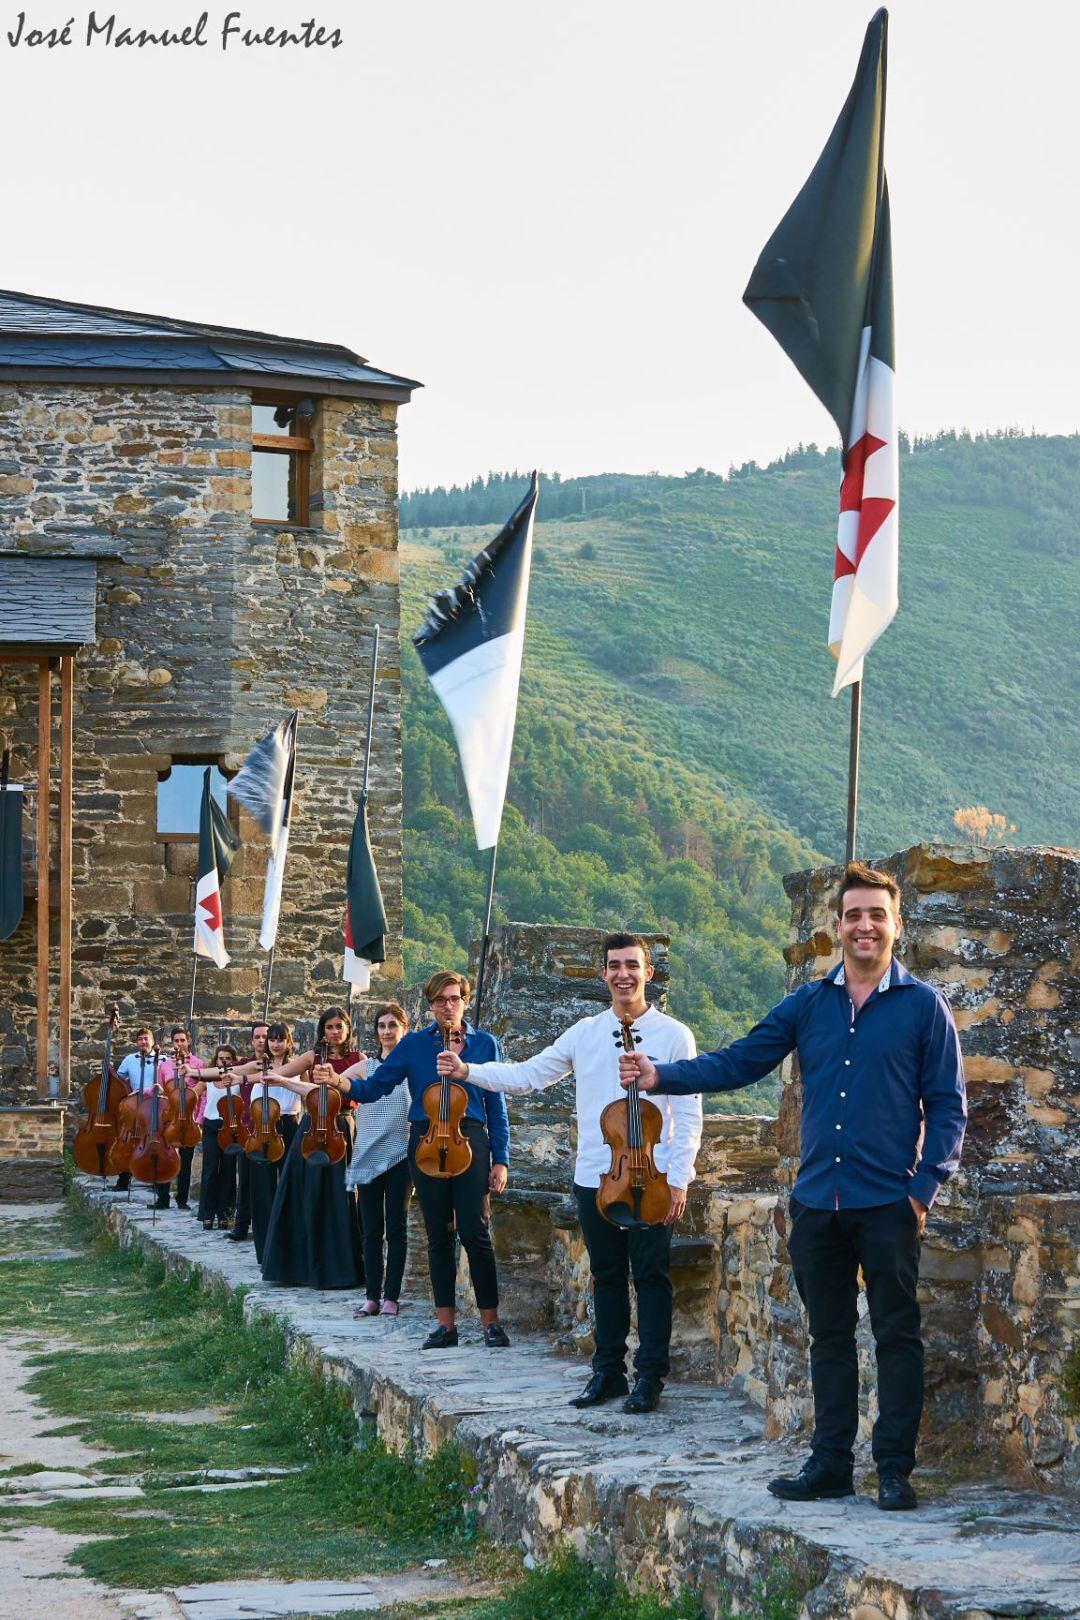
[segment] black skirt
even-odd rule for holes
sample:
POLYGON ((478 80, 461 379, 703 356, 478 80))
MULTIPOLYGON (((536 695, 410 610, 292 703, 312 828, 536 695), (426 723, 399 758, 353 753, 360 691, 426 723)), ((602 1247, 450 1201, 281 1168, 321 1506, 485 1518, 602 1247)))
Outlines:
POLYGON ((325 1289, 356 1288, 364 1281, 356 1198, 346 1190, 345 1174, 354 1131, 352 1116, 343 1110, 338 1119, 350 1150, 340 1162, 331 1165, 321 1153, 305 1160, 300 1148, 311 1123, 305 1117, 285 1157, 262 1247, 262 1275, 266 1281, 286 1286, 325 1289))

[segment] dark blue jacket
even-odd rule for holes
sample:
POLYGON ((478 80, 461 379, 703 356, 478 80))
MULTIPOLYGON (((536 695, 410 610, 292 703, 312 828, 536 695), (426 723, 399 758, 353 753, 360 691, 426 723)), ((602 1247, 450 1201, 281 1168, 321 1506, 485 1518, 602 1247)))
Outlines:
MULTIPOLYGON (((439 1082, 435 1059, 443 1047, 442 1037, 436 1022, 405 1035, 380 1063, 377 1071, 371 1078, 350 1080, 350 1096, 353 1101, 369 1103, 387 1095, 404 1081, 408 1081, 411 1101, 408 1116, 410 1123, 427 1123, 421 1099, 425 1088, 439 1082)), ((467 1094, 469 1099, 465 1117, 486 1125, 490 1142, 492 1163, 509 1165, 509 1126, 505 1100, 502 1094, 485 1091, 469 1083, 456 1082, 467 1094)), ((466 1039, 459 1053, 464 1063, 481 1063, 500 1060, 501 1054, 497 1040, 487 1032, 478 1031, 465 1022, 466 1039)))
POLYGON ((911 1196, 928 1206, 959 1163, 967 1112, 960 1044, 946 997, 895 962, 856 1015, 844 984, 841 963, 824 979, 799 986, 746 1035, 723 1049, 659 1067, 658 1091, 674 1094, 736 1090, 760 1080, 793 1051, 797 1052, 802 1085, 801 1164, 792 1194, 803 1204, 817 1209, 866 1208, 911 1196))

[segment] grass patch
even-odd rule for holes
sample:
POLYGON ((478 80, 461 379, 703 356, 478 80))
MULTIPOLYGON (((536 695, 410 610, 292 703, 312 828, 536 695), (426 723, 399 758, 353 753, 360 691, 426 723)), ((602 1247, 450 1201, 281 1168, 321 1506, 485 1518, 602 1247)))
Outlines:
POLYGON ((632 1592, 612 1570, 588 1563, 568 1551, 539 1568, 528 1572, 517 1585, 494 1600, 481 1603, 470 1615, 470 1620, 704 1620, 700 1605, 688 1594, 671 1601, 652 1593, 632 1592))

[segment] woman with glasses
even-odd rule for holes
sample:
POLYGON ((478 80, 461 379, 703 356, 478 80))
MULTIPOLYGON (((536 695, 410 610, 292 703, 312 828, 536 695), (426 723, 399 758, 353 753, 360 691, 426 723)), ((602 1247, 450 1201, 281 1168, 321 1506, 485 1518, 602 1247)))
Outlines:
MULTIPOLYGON (((473 1153, 469 1167, 459 1175, 443 1178, 428 1175, 416 1166, 416 1147, 429 1127, 422 1100, 426 1088, 439 1083, 435 1059, 448 1038, 468 1063, 496 1060, 500 1049, 493 1036, 477 1030, 464 1019, 470 991, 469 980, 459 972, 437 972, 425 985, 424 995, 432 1014, 432 1023, 405 1035, 384 1057, 375 1073, 361 1079, 343 1071, 337 1083, 343 1095, 360 1104, 369 1104, 389 1095, 404 1082, 408 1082, 409 1160, 413 1183, 424 1218, 428 1243, 428 1255, 437 1325, 424 1342, 424 1350, 448 1349, 457 1346, 455 1232, 465 1247, 485 1345, 505 1348, 510 1342, 499 1320, 498 1282, 488 1220, 488 1193, 501 1193, 506 1187, 509 1155, 509 1129, 505 1102, 501 1094, 485 1091, 466 1083, 461 1087, 469 1099, 462 1127, 473 1153)), ((332 1078, 329 1070, 315 1069, 314 1079, 332 1078)))

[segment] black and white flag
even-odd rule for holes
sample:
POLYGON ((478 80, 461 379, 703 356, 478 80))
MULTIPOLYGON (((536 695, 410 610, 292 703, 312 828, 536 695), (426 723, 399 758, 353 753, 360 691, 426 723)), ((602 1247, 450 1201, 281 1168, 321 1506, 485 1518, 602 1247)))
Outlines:
POLYGON ((439 592, 429 603, 427 618, 413 639, 423 666, 454 728, 473 818, 477 847, 482 850, 497 844, 510 764, 524 640, 534 521, 538 495, 538 474, 533 474, 530 490, 500 533, 472 560, 458 585, 439 592))
POLYGON ((298 712, 294 712, 256 745, 229 786, 230 794, 244 805, 263 831, 271 836, 271 851, 267 869, 262 921, 259 942, 264 949, 271 950, 276 941, 293 793, 298 712))

